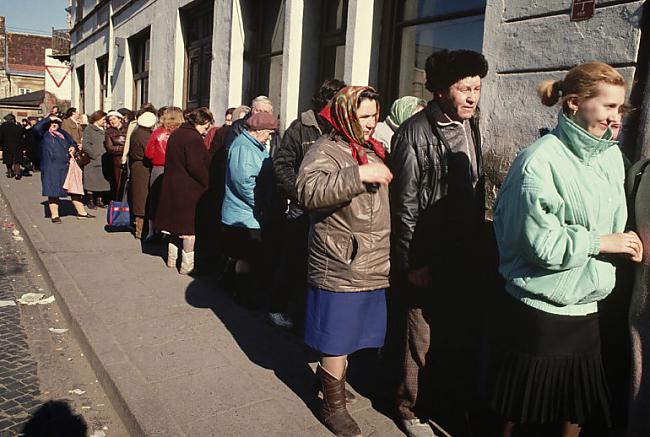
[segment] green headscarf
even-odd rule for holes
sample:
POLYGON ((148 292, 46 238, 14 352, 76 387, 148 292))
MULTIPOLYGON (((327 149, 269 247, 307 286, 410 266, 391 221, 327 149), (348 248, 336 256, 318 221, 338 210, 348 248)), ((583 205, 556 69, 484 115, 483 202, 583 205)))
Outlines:
POLYGON ((414 110, 419 106, 426 107, 426 100, 412 96, 405 96, 396 100, 392 105, 390 109, 390 114, 386 117, 386 121, 393 129, 397 129, 400 125, 414 114, 414 110))

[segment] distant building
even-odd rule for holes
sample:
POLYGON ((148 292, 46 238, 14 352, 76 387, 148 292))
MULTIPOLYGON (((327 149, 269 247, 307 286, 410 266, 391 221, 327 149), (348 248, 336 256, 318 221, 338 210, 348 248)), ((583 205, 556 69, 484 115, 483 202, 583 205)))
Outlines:
POLYGON ((5 17, 0 17, 0 52, 4 55, 0 65, 0 98, 9 97, 33 92, 45 89, 45 76, 46 72, 44 59, 45 49, 52 48, 52 37, 14 32, 6 32, 5 17))
POLYGON ((632 97, 637 107, 650 107, 643 102, 650 48, 650 20, 644 0, 596 2, 594 17, 584 21, 570 21, 571 0, 522 1, 518 0, 164 0, 72 0, 71 61, 75 69, 73 77, 73 104, 88 111, 125 106, 135 108, 147 100, 158 106, 171 104, 191 108, 208 105, 219 118, 226 108, 248 102, 259 93, 272 97, 284 128, 308 106, 312 94, 323 79, 335 77, 356 85, 372 84, 380 91, 384 114, 393 100, 408 93, 431 98, 424 86, 424 61, 433 50, 467 48, 484 52, 492 68, 484 84, 482 108, 486 150, 497 169, 491 175, 496 185, 516 150, 538 138, 540 128, 552 127, 558 109, 542 107, 534 92, 540 79, 561 77, 572 65, 595 58, 617 66, 633 86, 632 97))

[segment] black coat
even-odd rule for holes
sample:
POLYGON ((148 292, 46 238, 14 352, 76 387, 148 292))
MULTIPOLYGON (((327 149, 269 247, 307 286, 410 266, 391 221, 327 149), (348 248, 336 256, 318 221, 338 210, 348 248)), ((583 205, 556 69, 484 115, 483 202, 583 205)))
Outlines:
POLYGON ((3 153, 3 163, 7 165, 22 164, 22 148, 24 140, 24 131, 23 127, 11 121, 4 121, 0 127, 0 147, 2 147, 3 153))
POLYGON ((324 134, 331 132, 331 127, 328 122, 311 110, 302 113, 300 118, 294 121, 285 132, 283 138, 273 156, 273 166, 281 194, 286 198, 290 199, 293 204, 298 204, 296 186, 296 180, 299 169, 305 155, 309 147, 324 134))
POLYGON ((202 137, 194 127, 188 124, 184 124, 172 133, 167 144, 165 163, 165 170, 159 203, 155 216, 154 226, 157 230, 169 232, 176 235, 195 235, 195 216, 197 206, 202 195, 207 188, 209 179, 208 172, 210 157, 202 137))
POLYGON ((478 243, 476 234, 484 228, 485 210, 484 175, 481 154, 481 140, 477 116, 470 120, 476 152, 479 180, 474 188, 467 176, 469 170, 466 156, 458 157, 451 153, 451 149, 437 123, 442 117, 442 112, 436 103, 430 102, 426 108, 403 123, 393 136, 391 154, 388 164, 394 177, 390 185, 391 209, 391 264, 394 271, 404 272, 424 267, 433 268, 436 272, 453 274, 461 265, 455 265, 453 270, 446 269, 451 263, 458 262, 456 255, 462 256, 467 247, 478 243))

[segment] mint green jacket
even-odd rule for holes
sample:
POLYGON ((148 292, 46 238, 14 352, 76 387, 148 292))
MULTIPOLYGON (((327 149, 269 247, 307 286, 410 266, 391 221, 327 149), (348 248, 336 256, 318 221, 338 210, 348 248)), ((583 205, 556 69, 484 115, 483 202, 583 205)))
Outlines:
POLYGON ((624 183, 625 172, 622 155, 616 141, 611 140, 611 131, 607 131, 602 140, 593 136, 561 113, 557 127, 521 152, 514 161, 502 186, 494 207, 494 221, 500 256, 500 272, 506 280, 506 291, 515 298, 530 306, 549 313, 578 316, 597 312, 597 302, 608 296, 615 284, 615 267, 607 257, 599 255, 601 235, 624 231, 627 216, 624 183))

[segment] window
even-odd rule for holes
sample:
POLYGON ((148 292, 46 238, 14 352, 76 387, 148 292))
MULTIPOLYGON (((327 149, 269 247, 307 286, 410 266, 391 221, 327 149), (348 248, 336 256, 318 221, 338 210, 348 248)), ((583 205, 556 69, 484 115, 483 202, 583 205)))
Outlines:
POLYGON ((81 114, 85 113, 85 70, 84 66, 81 66, 76 69, 76 75, 79 93, 78 105, 78 109, 81 114))
POLYGON ((105 99, 107 99, 108 95, 108 54, 96 59, 99 84, 99 106, 98 110, 104 110, 105 99))
POLYGON ((185 84, 186 108, 193 109, 209 105, 210 89, 210 82, 212 55, 213 11, 213 1, 204 1, 191 8, 182 12, 183 20, 183 27, 186 49, 186 80, 185 84))
POLYGON ((267 0, 254 5, 252 12, 252 25, 245 38, 249 40, 244 56, 245 60, 250 65, 251 79, 250 84, 244 95, 244 101, 249 102, 258 95, 267 95, 277 107, 279 107, 281 96, 282 70, 285 11, 285 0, 267 0))
POLYGON ((19 88, 18 92, 19 92, 20 95, 31 93, 33 91, 29 88, 19 88))
POLYGON ((150 31, 148 28, 145 32, 130 39, 130 49, 134 84, 133 103, 132 108, 138 108, 144 103, 148 102, 150 58, 150 31))
POLYGON ((398 41, 395 48, 398 54, 395 58, 393 69, 395 73, 391 76, 396 78, 396 83, 391 84, 391 94, 394 99, 405 95, 412 95, 429 100, 433 97, 425 88, 425 61, 433 52, 443 49, 470 49, 478 52, 482 51, 484 24, 484 15, 486 0, 468 0, 460 2, 452 2, 440 0, 406 0, 397 3, 394 11, 397 18, 394 24, 398 41))
POLYGON ((84 0, 77 0, 76 3, 75 17, 75 21, 78 22, 83 18, 84 0))
POLYGON ((321 53, 319 75, 320 83, 326 79, 336 78, 343 81, 344 71, 345 49, 347 22, 348 0, 324 0, 323 5, 321 37, 321 53))

